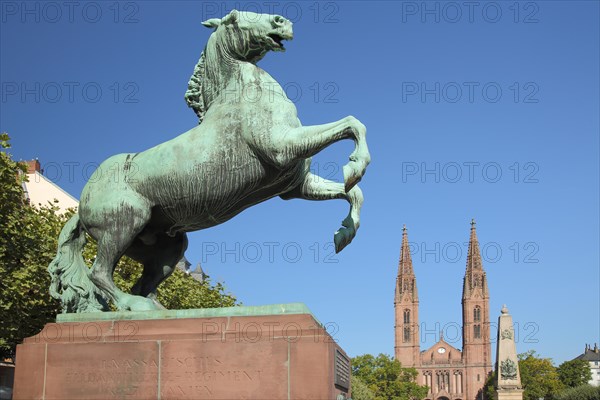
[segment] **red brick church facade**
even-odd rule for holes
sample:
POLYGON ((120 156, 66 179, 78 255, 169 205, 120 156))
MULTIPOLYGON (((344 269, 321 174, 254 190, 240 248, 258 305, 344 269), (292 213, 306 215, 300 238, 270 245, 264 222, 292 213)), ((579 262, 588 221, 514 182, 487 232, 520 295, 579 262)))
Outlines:
POLYGON ((415 367, 419 373, 417 380, 419 384, 429 386, 429 392, 425 400, 482 400, 484 383, 492 370, 492 360, 490 338, 489 295, 486 274, 483 268, 474 220, 471 227, 466 269, 463 286, 462 305, 463 322, 462 327, 463 349, 458 349, 444 341, 443 337, 429 349, 420 351, 419 306, 416 278, 413 268, 406 229, 403 229, 401 252, 395 291, 395 358, 400 361, 403 367, 415 367))

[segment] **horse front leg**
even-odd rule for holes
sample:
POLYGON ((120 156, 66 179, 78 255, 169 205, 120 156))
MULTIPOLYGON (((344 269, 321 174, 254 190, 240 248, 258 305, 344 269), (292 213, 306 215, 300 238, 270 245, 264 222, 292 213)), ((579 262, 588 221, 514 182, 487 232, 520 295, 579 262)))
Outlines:
POLYGON ((280 136, 272 138, 272 145, 267 147, 272 149, 271 157, 276 166, 283 167, 287 166, 294 162, 314 156, 329 145, 343 139, 353 139, 356 147, 349 157, 349 162, 343 167, 344 181, 344 190, 347 194, 362 178, 370 161, 370 156, 366 140, 366 127, 356 118, 349 116, 338 121, 322 125, 306 126, 291 129, 280 136))
POLYGON ((294 189, 279 196, 285 200, 296 198, 311 200, 345 199, 350 205, 350 209, 348 215, 342 222, 342 227, 337 230, 334 235, 334 241, 336 253, 338 253, 348 245, 353 240, 360 225, 360 212, 363 202, 363 197, 361 189, 355 184, 347 193, 343 184, 331 181, 309 172, 305 176, 304 181, 294 189))

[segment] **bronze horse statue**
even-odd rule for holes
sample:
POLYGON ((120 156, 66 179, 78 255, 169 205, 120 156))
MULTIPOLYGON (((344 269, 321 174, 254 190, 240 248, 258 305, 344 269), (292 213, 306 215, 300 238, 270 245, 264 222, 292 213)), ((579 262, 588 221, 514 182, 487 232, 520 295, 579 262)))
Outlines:
POLYGON ((64 312, 87 312, 107 310, 110 300, 120 310, 151 310, 164 308, 156 301, 156 290, 159 284, 171 274, 187 247, 186 233, 221 224, 247 208, 276 196, 286 199, 298 198, 310 200, 346 199, 350 205, 350 211, 333 237, 337 253, 351 242, 359 226, 359 216, 363 197, 358 185, 370 161, 365 126, 352 116, 324 125, 302 126, 295 106, 286 96, 280 85, 266 72, 255 64, 269 51, 284 51, 283 41, 293 39, 292 23, 283 16, 234 11, 222 18, 205 21, 203 25, 214 29, 190 80, 186 100, 200 118, 199 125, 171 140, 139 153, 118 154, 103 162, 83 189, 78 211, 67 223, 60 234, 57 255, 48 268, 52 278, 51 295, 61 300, 64 312), (352 139, 356 146, 343 170, 345 183, 332 182, 310 172, 311 157, 333 143, 343 139, 352 139), (117 288, 113 280, 114 267, 124 254, 143 264, 143 275, 128 294, 117 288), (85 264, 81 253, 86 241, 85 231, 98 242, 98 252, 91 269, 85 264), (119 179, 101 172, 118 165, 119 179))

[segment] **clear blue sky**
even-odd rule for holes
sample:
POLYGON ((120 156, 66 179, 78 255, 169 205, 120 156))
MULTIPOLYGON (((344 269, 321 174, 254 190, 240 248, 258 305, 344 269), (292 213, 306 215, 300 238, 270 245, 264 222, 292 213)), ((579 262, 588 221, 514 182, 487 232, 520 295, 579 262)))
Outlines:
MULTIPOLYGON (((393 294, 403 223, 408 226, 419 290, 421 328, 428 331, 421 348, 431 346, 439 329, 451 341, 461 323, 461 294, 470 219, 475 217, 489 281, 492 322, 506 302, 519 328, 518 352, 534 349, 559 363, 583 353, 585 343, 599 342, 599 3, 594 1, 478 2, 469 7, 461 2, 316 2, 238 3, 240 9, 283 14, 294 21, 295 38, 284 53, 270 54, 259 64, 283 84, 296 103, 303 124, 321 124, 353 114, 366 124, 373 161, 361 185, 365 194, 361 228, 354 242, 339 255, 332 254, 331 237, 348 211, 346 202, 268 201, 215 228, 192 234, 187 256, 194 264, 201 261, 206 272, 248 305, 304 301, 321 322, 337 325, 336 337, 349 354, 393 352, 393 294)), ((94 166, 115 153, 141 151, 184 132, 196 124, 196 117, 183 100, 188 79, 211 31, 199 24, 204 19, 221 16, 236 3, 139 1, 129 2, 1 2, 0 129, 11 134, 15 159, 39 158, 48 176, 77 198, 94 166)), ((316 158, 315 171, 341 180, 341 168, 352 148, 352 142, 333 145, 316 158)))

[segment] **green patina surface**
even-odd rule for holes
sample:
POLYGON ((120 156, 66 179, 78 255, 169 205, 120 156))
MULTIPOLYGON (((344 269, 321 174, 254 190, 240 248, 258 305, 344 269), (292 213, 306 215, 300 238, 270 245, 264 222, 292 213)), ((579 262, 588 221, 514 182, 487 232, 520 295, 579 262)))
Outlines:
MULTIPOLYGON (((353 116, 320 125, 301 125, 296 107, 276 80, 256 64, 270 51, 284 51, 283 42, 293 38, 292 22, 282 16, 233 10, 225 17, 206 20, 202 24, 213 30, 190 79, 185 97, 187 104, 195 111, 201 123, 184 133, 144 151, 117 154, 104 161, 92 175, 82 191, 78 211, 66 224, 59 237, 57 254, 48 269, 51 276, 50 295, 61 301, 63 311, 69 313, 90 313, 93 320, 117 318, 121 313, 109 313, 100 319, 98 311, 109 311, 110 303, 120 311, 132 311, 125 319, 189 315, 187 311, 165 311, 156 298, 158 286, 172 273, 183 256, 188 244, 187 233, 216 226, 229 220, 247 208, 276 197, 284 199, 326 200, 345 199, 350 206, 348 214, 332 237, 338 253, 353 240, 359 227, 363 196, 358 184, 371 160, 366 139, 366 126, 353 116), (312 173, 311 159, 328 146, 341 140, 351 140, 356 144, 342 169, 344 182, 334 182, 312 173), (115 285, 112 275, 116 264, 123 254, 144 265, 143 272, 128 294, 115 285), (98 251, 90 270, 81 254, 86 242, 86 233, 98 242, 98 251)), ((206 311, 192 310, 191 316, 204 316, 206 311)), ((123 135, 144 135, 144 132, 124 131, 123 135)))
POLYGON ((288 303, 286 304, 277 304, 258 306, 244 306, 217 308, 179 310, 168 310, 146 311, 135 312, 130 311, 108 312, 76 313, 65 313, 57 315, 56 322, 81 322, 115 320, 144 320, 167 319, 201 318, 252 316, 279 315, 309 314, 318 322, 316 318, 304 303, 288 303))

